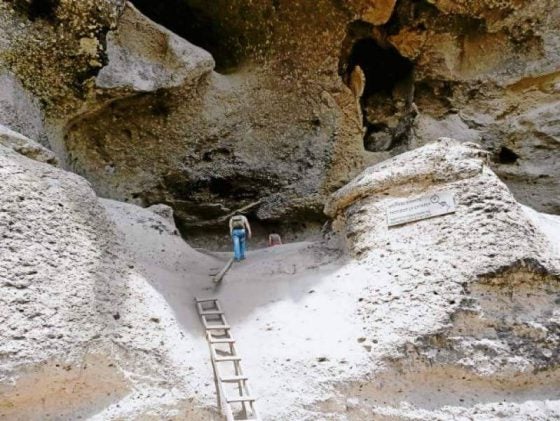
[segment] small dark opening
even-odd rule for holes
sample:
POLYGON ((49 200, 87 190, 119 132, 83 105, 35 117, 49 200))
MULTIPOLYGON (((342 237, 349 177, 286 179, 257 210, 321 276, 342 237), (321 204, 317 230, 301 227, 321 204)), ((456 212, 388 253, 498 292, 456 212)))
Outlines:
POLYGON ((242 180, 239 183, 233 180, 222 178, 211 178, 208 185, 208 189, 211 193, 220 197, 226 197, 238 200, 245 199, 251 199, 257 197, 258 193, 256 185, 255 187, 242 180))
POLYGON ((188 5, 186 0, 170 0, 164 1, 142 0, 132 0, 132 2, 144 15, 190 42, 211 53, 216 62, 216 70, 224 71, 237 65, 236 48, 231 44, 236 41, 220 27, 219 23, 212 19, 203 9, 188 5))
POLYGON ((395 150, 401 147, 405 147, 408 141, 414 117, 412 105, 414 88, 413 79, 413 73, 414 65, 410 60, 404 57, 392 46, 370 35, 374 28, 364 22, 358 21, 349 26, 347 40, 344 41, 339 71, 344 81, 353 91, 356 96, 363 90, 359 103, 362 113, 364 132, 364 149, 373 152, 395 150), (359 72, 355 74, 357 65, 363 71, 363 78, 359 77, 359 72), (394 124, 395 116, 398 121, 398 125, 394 124), (360 78, 365 83, 359 83, 360 78))
POLYGON ((497 159, 499 163, 509 165, 514 164, 519 158, 519 156, 514 152, 510 149, 506 147, 502 147, 499 151, 497 159))
POLYGON ((366 78, 366 82, 363 97, 364 100, 376 93, 382 93, 390 95, 398 82, 409 77, 413 69, 413 65, 411 61, 401 56, 395 48, 382 48, 373 38, 365 38, 359 40, 353 45, 348 62, 347 71, 349 75, 358 64, 364 72, 366 78))
POLYGON ((59 4, 59 0, 14 0, 14 7, 21 12, 25 13, 32 21, 39 19, 54 20, 56 16, 56 11, 59 4))
POLYGON ((216 195, 223 196, 229 196, 233 193, 234 188, 233 184, 227 180, 218 178, 211 178, 208 187, 210 192, 216 195))
POLYGON ((171 109, 169 105, 162 99, 157 101, 152 105, 151 109, 152 115, 160 117, 164 117, 169 115, 171 111, 171 109))
POLYGON ((59 4, 59 0, 33 0, 30 5, 29 12, 31 19, 40 18, 44 18, 49 20, 53 20, 56 15, 56 10, 59 4))

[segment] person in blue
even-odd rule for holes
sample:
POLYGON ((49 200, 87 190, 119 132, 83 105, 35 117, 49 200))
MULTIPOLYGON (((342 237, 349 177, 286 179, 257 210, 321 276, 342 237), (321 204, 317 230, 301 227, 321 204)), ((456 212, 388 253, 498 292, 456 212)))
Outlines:
POLYGON ((240 214, 237 214, 230 218, 229 222, 230 234, 232 238, 233 242, 234 250, 234 257, 235 261, 239 261, 245 259, 246 245, 246 239, 249 238, 250 239, 252 235, 250 226, 248 221, 246 217, 240 214))

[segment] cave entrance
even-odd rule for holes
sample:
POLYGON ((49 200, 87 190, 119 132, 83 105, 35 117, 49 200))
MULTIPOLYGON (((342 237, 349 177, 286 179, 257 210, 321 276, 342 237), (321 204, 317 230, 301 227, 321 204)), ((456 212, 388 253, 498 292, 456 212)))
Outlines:
POLYGON ((413 118, 412 112, 413 90, 413 63, 408 59, 404 57, 392 46, 385 41, 383 36, 375 37, 371 34, 381 34, 381 30, 363 22, 359 22, 349 28, 347 38, 344 43, 339 72, 344 81, 359 99, 358 104, 361 110, 364 129, 364 149, 374 152, 391 150, 398 146, 406 143, 410 134, 413 118))
POLYGON ((346 78, 349 79, 356 66, 360 66, 365 76, 365 86, 363 91, 362 100, 364 102, 373 95, 379 94, 390 96, 398 83, 411 77, 413 66, 409 60, 400 55, 398 51, 392 47, 382 47, 372 38, 365 38, 358 40, 353 46, 348 61, 346 78))
POLYGON ((226 32, 224 28, 207 13, 204 9, 189 5, 187 0, 168 0, 164 1, 142 0, 131 0, 132 4, 147 17, 195 45, 201 47, 212 55, 216 63, 216 70, 220 72, 225 73, 238 65, 240 60, 236 43, 236 39, 226 32))

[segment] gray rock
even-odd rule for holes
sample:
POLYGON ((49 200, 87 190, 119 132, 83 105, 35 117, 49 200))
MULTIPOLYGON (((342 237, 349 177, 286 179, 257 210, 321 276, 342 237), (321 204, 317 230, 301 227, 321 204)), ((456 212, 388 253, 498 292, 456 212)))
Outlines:
MULTIPOLYGON (((114 226, 86 180, 72 173, 29 159, 0 144, 0 284, 0 419, 35 419, 47 416, 72 419, 89 416, 134 393, 134 384, 159 396, 170 391, 162 386, 170 381, 181 387, 174 379, 178 366, 170 369, 169 350, 163 343, 178 336, 176 329, 168 336, 164 333, 173 323, 166 309, 158 304, 158 296, 142 276, 134 271, 133 258, 121 246, 114 226), (148 324, 151 317, 166 321, 156 328, 148 324)), ((160 217, 150 212, 152 220, 145 224, 169 225, 160 217)), ((147 398, 138 394, 133 400, 147 398)))
POLYGON ((42 162, 58 166, 58 159, 54 153, 40 144, 20 134, 15 132, 0 124, 0 144, 30 158, 40 162, 42 162))
POLYGON ((160 89, 178 87, 196 80, 212 71, 215 63, 210 54, 151 21, 140 13, 128 2, 125 9, 119 19, 118 28, 108 33, 107 38, 107 45, 108 65, 104 66, 96 77, 96 86, 105 89, 126 89, 136 92, 152 92, 160 89))
POLYGON ((174 225, 173 208, 167 205, 163 204, 154 204, 156 205, 149 206, 147 209, 162 217, 174 225))
POLYGON ((0 124, 5 126, 30 138, 35 139, 41 144, 46 145, 47 141, 44 127, 43 126, 43 114, 40 106, 37 100, 30 92, 26 91, 19 81, 10 73, 0 67, 0 124))

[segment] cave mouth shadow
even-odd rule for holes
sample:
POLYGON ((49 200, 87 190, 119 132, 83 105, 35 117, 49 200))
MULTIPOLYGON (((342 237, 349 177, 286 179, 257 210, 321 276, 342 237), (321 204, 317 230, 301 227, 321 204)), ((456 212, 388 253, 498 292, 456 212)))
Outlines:
POLYGON ((376 94, 391 95, 396 85, 401 81, 409 78, 413 70, 413 65, 411 61, 404 57, 393 47, 382 47, 372 38, 362 38, 355 42, 352 47, 346 68, 346 78, 349 78, 349 76, 356 66, 360 66, 365 76, 365 85, 362 97, 362 101, 367 101, 367 99, 376 94))
POLYGON ((400 54, 398 50, 386 40, 384 27, 376 27, 364 21, 354 21, 347 27, 347 33, 342 45, 338 72, 344 83, 351 89, 357 100, 357 105, 360 110, 364 132, 364 149, 371 152, 388 151, 406 143, 410 135, 413 117, 414 63, 400 54), (393 120, 399 121, 396 125, 393 120))
POLYGON ((56 18, 56 12, 60 2, 60 0, 28 0, 24 1, 20 0, 13 1, 15 10, 25 14, 32 21, 39 19, 44 19, 53 22, 56 18))
MULTIPOLYGON (((267 248, 270 234, 279 234, 284 245, 285 244, 300 242, 319 241, 322 237, 325 220, 317 218, 299 219, 284 221, 272 221, 260 220, 254 213, 250 212, 244 215, 248 217, 252 232, 252 238, 247 240, 247 250, 252 251, 267 248)), ((190 246, 200 251, 214 253, 232 252, 232 240, 229 234, 229 219, 217 224, 202 226, 190 225, 183 220, 174 215, 176 225, 181 236, 190 246)))
POLYGON ((131 0, 131 2, 142 14, 193 44, 209 52, 214 58, 216 65, 216 72, 227 73, 239 65, 241 60, 239 52, 241 48, 236 44, 241 41, 230 34, 203 9, 192 6, 185 0, 170 0, 164 1, 142 0, 131 0))

